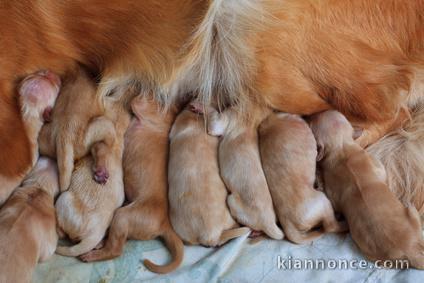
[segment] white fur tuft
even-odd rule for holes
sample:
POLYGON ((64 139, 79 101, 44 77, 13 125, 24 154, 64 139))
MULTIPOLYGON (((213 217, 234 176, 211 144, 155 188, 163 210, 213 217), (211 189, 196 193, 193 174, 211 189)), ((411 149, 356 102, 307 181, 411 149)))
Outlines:
POLYGON ((174 100, 176 89, 180 89, 189 90, 197 93, 204 105, 209 105, 213 99, 221 106, 227 104, 242 104, 246 100, 249 89, 251 75, 255 70, 255 45, 251 41, 256 39, 255 35, 263 28, 270 17, 266 14, 265 1, 257 0, 216 0, 212 2, 204 19, 186 47, 186 53, 183 57, 182 64, 176 71, 169 85, 165 87, 165 94, 164 101, 174 100))

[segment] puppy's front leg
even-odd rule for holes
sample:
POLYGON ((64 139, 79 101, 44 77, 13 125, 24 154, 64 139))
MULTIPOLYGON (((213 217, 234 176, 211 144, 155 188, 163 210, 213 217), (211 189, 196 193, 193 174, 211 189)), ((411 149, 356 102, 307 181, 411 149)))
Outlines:
POLYGON ((41 128, 38 139, 39 149, 40 154, 46 156, 53 158, 56 158, 56 145, 54 140, 52 137, 52 129, 53 129, 51 124, 46 124, 41 128))
POLYGON ((62 192, 66 191, 69 187, 71 182, 71 178, 74 166, 74 149, 72 144, 68 142, 64 141, 59 141, 56 146, 57 150, 57 160, 59 175, 60 191, 62 192))

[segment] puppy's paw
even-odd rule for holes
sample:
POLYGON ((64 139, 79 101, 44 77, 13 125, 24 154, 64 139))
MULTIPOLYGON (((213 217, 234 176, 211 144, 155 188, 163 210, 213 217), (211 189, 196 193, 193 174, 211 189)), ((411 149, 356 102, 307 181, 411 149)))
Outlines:
POLYGON ((80 260, 84 262, 89 262, 96 261, 97 259, 97 252, 98 251, 95 250, 91 251, 87 253, 80 256, 79 257, 80 260))
POLYGON ((102 167, 98 167, 100 168, 95 169, 93 177, 96 183, 97 182, 99 184, 104 185, 106 184, 109 178, 109 174, 106 168, 102 167))

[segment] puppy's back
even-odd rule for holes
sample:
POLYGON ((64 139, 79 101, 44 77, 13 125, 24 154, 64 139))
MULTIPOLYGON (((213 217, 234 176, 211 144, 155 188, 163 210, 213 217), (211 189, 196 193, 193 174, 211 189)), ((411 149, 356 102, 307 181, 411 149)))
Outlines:
POLYGON ((39 260, 43 261, 53 254, 56 247, 57 237, 55 230, 56 223, 52 196, 42 189, 37 187, 23 187, 18 189, 10 198, 0 212, 0 237, 2 240, 0 243, 0 251, 2 256, 0 258, 0 282, 30 282, 33 270, 39 260))

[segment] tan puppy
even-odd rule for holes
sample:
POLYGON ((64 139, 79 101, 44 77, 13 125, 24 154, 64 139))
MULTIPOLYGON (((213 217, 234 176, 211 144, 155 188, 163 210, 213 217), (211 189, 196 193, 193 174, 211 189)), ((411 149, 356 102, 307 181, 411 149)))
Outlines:
POLYGON ((342 229, 335 218, 334 212, 330 202, 323 192, 318 191, 313 187, 315 178, 317 150, 314 136, 308 125, 300 116, 282 113, 273 113, 259 126, 259 140, 262 165, 278 217, 287 238, 296 243, 306 243, 312 241, 326 232, 338 232, 342 229))
POLYGON ((46 158, 40 158, 35 167, 24 181, 21 187, 17 188, 0 212, 0 236, 1 240, 0 245, 0 282, 31 282, 32 274, 37 262, 47 260, 54 252, 57 244, 56 223, 54 205, 54 197, 59 192, 58 175, 57 168, 55 162, 46 158))
POLYGON ((311 126, 317 140, 321 160, 319 164, 323 171, 326 192, 336 210, 342 212, 347 220, 353 239, 363 253, 371 260, 388 260, 407 259, 412 267, 424 269, 424 243, 422 237, 422 229, 420 219, 417 211, 413 206, 405 207, 401 203, 389 189, 386 183, 386 171, 380 162, 372 158, 358 145, 352 139, 353 131, 352 127, 343 115, 336 111, 328 111, 312 117, 311 126))
POLYGON ((107 97, 105 102, 108 115, 113 123, 116 130, 116 135, 111 148, 102 143, 98 143, 98 149, 102 151, 102 157, 105 161, 110 173, 110 179, 106 185, 100 185, 93 180, 91 170, 94 162, 92 156, 87 156, 77 162, 71 180, 71 184, 68 191, 61 194, 56 203, 56 209, 58 224, 59 228, 73 241, 79 241, 79 243, 71 247, 59 246, 56 251, 59 254, 69 256, 77 256, 89 252, 102 240, 111 221, 115 210, 122 205, 124 198, 122 158, 124 144, 123 137, 129 123, 129 113, 124 108, 121 101, 114 101, 113 97, 107 97))
POLYGON ((184 248, 182 241, 173 229, 168 217, 168 199, 167 194, 168 190, 167 173, 168 151, 168 135, 176 114, 176 109, 171 109, 165 113, 160 109, 160 105, 151 98, 147 98, 140 95, 132 100, 131 106, 135 115, 125 135, 125 145, 123 159, 125 195, 130 204, 117 210, 113 219, 105 246, 100 249, 92 251, 80 257, 85 261, 93 261, 113 258, 121 255, 127 238, 139 240, 150 240, 159 236, 163 237, 175 260, 164 266, 159 266, 147 260, 143 262, 149 270, 158 273, 164 273, 171 272, 179 266, 183 258, 184 248))
POLYGON ((251 228, 257 231, 262 231, 270 237, 274 239, 281 239, 285 236, 276 223, 276 218, 271 197, 262 167, 259 153, 257 129, 259 124, 267 114, 269 112, 254 108, 251 112, 251 122, 241 120, 233 109, 229 108, 222 113, 218 113, 215 109, 209 109, 208 133, 215 136, 222 136, 219 147, 219 166, 221 175, 227 187, 231 193, 226 199, 232 215, 238 222, 251 228))
MULTIPOLYGON (((113 123, 104 117, 104 107, 102 99, 96 96, 96 90, 94 82, 91 81, 87 74, 80 70, 76 75, 75 79, 70 79, 65 84, 54 109, 52 113, 52 122, 41 129, 39 140, 40 146, 40 153, 52 157, 57 157, 58 166, 60 175, 60 187, 61 191, 67 190, 71 180, 71 176, 74 166, 74 161, 79 159, 86 155, 95 143, 102 142, 108 146, 112 145, 114 136, 113 129, 113 123)), ((103 184, 107 181, 109 174, 102 161, 93 165, 94 177, 97 182, 103 184)))
MULTIPOLYGON (((47 71, 40 71, 25 78, 19 86, 19 102, 21 114, 25 132, 28 138, 31 156, 29 156, 30 164, 20 174, 13 176, 8 176, 8 174, 0 174, 0 206, 5 202, 15 188, 21 183, 25 176, 36 162, 38 158, 38 143, 37 141, 40 130, 46 120, 49 120, 50 112, 55 103, 61 83, 59 77, 52 73, 47 71)), ((4 154, 8 154, 13 155, 13 150, 11 153, 2 146, 4 154)), ((18 154, 15 158, 19 158, 18 154)), ((0 146, 3 144, 0 141, 0 146)))
POLYGON ((169 190, 170 217, 173 228, 184 241, 190 244, 201 244, 205 246, 217 246, 248 232, 248 228, 236 228, 237 224, 233 219, 226 205, 227 191, 219 174, 218 159, 218 139, 207 134, 203 115, 197 112, 197 106, 188 105, 177 117, 170 133, 170 145, 169 168, 168 172, 169 190))

